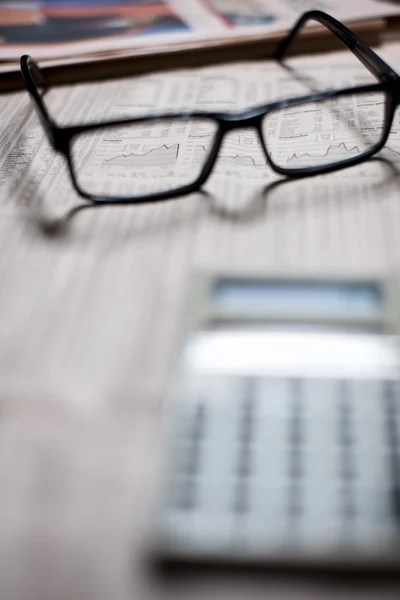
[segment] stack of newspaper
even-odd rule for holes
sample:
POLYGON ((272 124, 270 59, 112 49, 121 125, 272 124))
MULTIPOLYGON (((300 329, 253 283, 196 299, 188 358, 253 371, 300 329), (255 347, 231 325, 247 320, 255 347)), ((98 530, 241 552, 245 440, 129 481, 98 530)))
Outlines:
MULTIPOLYGON (((65 81, 121 72, 136 72, 157 66, 187 66, 210 61, 271 55, 274 48, 302 12, 311 9, 320 9, 331 14, 360 32, 374 32, 382 30, 386 19, 400 14, 400 7, 392 3, 372 0, 61 0, 45 0, 31 1, 11 0, 0 3, 0 91, 8 84, 15 87, 19 56, 29 53, 52 73, 65 81)), ((320 28, 310 27, 308 33, 320 50, 324 35, 320 28), (322 38, 316 44, 316 36, 322 38)))

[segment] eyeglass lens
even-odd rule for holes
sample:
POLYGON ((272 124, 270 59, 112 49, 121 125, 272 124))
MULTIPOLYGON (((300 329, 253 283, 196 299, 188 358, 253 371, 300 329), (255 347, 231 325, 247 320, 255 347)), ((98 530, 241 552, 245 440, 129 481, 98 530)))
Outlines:
POLYGON ((158 119, 126 124, 118 126, 104 127, 87 131, 74 137, 71 144, 71 159, 74 175, 79 188, 84 192, 95 195, 103 195, 113 198, 141 196, 159 192, 174 191, 196 182, 210 154, 218 127, 218 123, 210 119, 191 118, 189 119, 158 119))
POLYGON ((335 98, 294 105, 268 113, 263 119, 262 130, 264 140, 270 160, 278 167, 289 171, 340 163, 352 158, 361 156, 379 144, 384 133, 386 106, 385 92, 379 91, 344 95, 335 98))

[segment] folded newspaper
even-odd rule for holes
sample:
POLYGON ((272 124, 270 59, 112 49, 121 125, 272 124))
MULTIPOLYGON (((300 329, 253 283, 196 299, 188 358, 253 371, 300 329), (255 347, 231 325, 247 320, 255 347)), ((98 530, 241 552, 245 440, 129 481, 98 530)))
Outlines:
POLYGON ((46 0, 34 2, 30 1, 11 0, 0 3, 0 74, 6 75, 16 71, 19 56, 27 53, 32 55, 45 66, 61 67, 73 64, 80 65, 100 62, 103 66, 107 59, 140 57, 152 55, 156 57, 171 56, 175 65, 181 52, 192 50, 198 53, 203 49, 239 47, 248 44, 280 39, 290 28, 301 13, 312 8, 324 10, 346 23, 365 23, 400 15, 400 6, 389 2, 370 0, 91 0, 46 0))

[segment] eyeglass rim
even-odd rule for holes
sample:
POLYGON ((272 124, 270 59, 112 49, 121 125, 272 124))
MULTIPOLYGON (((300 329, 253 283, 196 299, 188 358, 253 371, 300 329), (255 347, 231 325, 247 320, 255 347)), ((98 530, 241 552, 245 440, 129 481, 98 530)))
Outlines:
MULTIPOLYGON (((280 101, 253 108, 249 110, 232 113, 223 112, 213 113, 200 111, 184 113, 173 113, 128 119, 120 119, 108 122, 68 128, 69 142, 69 148, 67 154, 70 158, 71 164, 71 171, 76 186, 80 194, 91 199, 97 199, 104 196, 88 193, 79 182, 78 170, 74 162, 71 148, 74 138, 88 131, 96 130, 142 123, 156 124, 161 121, 211 121, 216 125, 212 143, 206 160, 197 177, 190 183, 180 187, 169 189, 166 194, 189 193, 204 183, 210 174, 209 157, 213 154, 218 154, 225 133, 230 130, 248 127, 252 122, 259 135, 267 162, 277 173, 290 176, 305 177, 312 173, 316 174, 357 164, 383 147, 391 127, 391 115, 390 100, 387 96, 387 90, 384 84, 371 84, 357 87, 311 94, 302 97, 280 101), (263 132, 262 125, 263 120, 271 113, 287 108, 294 108, 299 105, 344 97, 342 96, 379 92, 385 94, 386 99, 384 125, 379 141, 365 151, 361 155, 330 163, 299 168, 287 168, 279 166, 271 157, 268 147, 268 139, 263 132)), ((129 197, 119 196, 107 196, 111 202, 140 202, 142 198, 157 198, 161 192, 150 195, 129 197)))
POLYGON ((214 165, 222 139, 227 130, 236 127, 255 125, 262 142, 267 161, 275 172, 290 177, 296 178, 338 170, 362 162, 382 148, 389 134, 395 110, 400 102, 400 77, 353 32, 341 23, 326 13, 314 10, 303 14, 288 35, 282 42, 275 57, 278 61, 283 58, 301 28, 310 20, 318 21, 332 31, 360 60, 378 79, 380 83, 368 85, 313 93, 302 97, 286 99, 240 112, 203 112, 199 111, 174 113, 93 123, 77 126, 58 126, 51 117, 39 91, 39 87, 46 91, 48 84, 43 73, 33 59, 28 54, 21 57, 21 73, 45 131, 51 145, 66 158, 74 188, 81 196, 93 203, 108 203, 115 204, 156 202, 178 197, 197 191, 203 185, 210 174, 214 165), (71 140, 78 134, 91 129, 101 128, 160 119, 184 119, 189 117, 215 120, 220 125, 212 149, 204 167, 195 181, 180 188, 141 196, 111 197, 86 193, 78 184, 75 175, 70 149, 71 140), (298 104, 337 97, 341 95, 360 93, 363 91, 384 91, 387 97, 387 109, 385 115, 385 123, 381 142, 362 154, 337 163, 294 169, 287 169, 275 164, 269 156, 260 124, 260 120, 269 112, 298 104))

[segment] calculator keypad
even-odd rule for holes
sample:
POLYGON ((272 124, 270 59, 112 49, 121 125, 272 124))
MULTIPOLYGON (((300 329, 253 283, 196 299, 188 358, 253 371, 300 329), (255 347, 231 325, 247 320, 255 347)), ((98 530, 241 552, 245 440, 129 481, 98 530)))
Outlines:
POLYGON ((167 552, 178 557, 203 557, 266 560, 288 556, 321 560, 376 559, 381 556, 400 557, 400 391, 398 382, 374 380, 279 379, 258 377, 235 377, 212 375, 189 375, 181 381, 172 406, 174 412, 165 500, 161 517, 161 540, 167 552))

